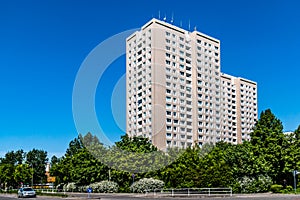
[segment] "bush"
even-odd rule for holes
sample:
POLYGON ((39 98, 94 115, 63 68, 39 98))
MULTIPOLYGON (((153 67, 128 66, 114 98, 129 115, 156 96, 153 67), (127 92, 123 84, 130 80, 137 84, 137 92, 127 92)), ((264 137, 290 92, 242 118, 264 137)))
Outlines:
POLYGON ((240 189, 240 192, 245 193, 251 193, 255 191, 255 188, 253 182, 254 182, 254 178, 251 178, 247 176, 245 176, 240 179, 238 181, 240 189))
POLYGON ((61 183, 57 185, 56 188, 58 190, 62 191, 64 189, 64 185, 65 184, 61 183))
POLYGON ((78 186, 73 182, 66 184, 63 186, 63 190, 69 192, 73 192, 78 191, 78 186))
POLYGON ((269 191, 272 183, 272 179, 268 176, 259 175, 257 180, 256 181, 255 185, 257 190, 257 192, 265 192, 269 191))
POLYGON ((280 193, 283 188, 283 187, 284 186, 280 185, 274 184, 276 185, 271 185, 271 189, 270 190, 274 193, 280 193))
POLYGON ((151 191, 158 190, 162 189, 164 187, 164 183, 163 181, 151 178, 144 178, 134 183, 130 186, 131 191, 139 193, 147 192, 151 191))
POLYGON ((253 193, 264 192, 269 191, 270 188, 272 183, 272 179, 269 176, 259 175, 257 178, 245 176, 239 179, 235 185, 234 191, 236 192, 249 193, 253 193))
POLYGON ((118 192, 118 188, 119 188, 117 183, 112 181, 103 181, 99 182, 93 183, 90 185, 93 190, 93 192, 106 193, 114 193, 118 192))
POLYGON ((293 187, 291 186, 286 186, 286 188, 279 191, 282 193, 286 193, 284 194, 289 193, 290 193, 294 191, 293 187))

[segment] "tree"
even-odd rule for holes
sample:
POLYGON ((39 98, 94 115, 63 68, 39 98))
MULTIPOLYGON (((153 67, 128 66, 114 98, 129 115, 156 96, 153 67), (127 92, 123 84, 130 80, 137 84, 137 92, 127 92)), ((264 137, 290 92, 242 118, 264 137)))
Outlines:
POLYGON ((265 173, 271 177, 275 182, 280 183, 284 178, 285 174, 283 173, 285 165, 285 154, 286 156, 285 150, 283 147, 286 143, 286 138, 283 132, 283 127, 281 121, 277 119, 270 109, 262 112, 259 119, 255 125, 251 134, 250 133, 251 138, 251 142, 252 148, 254 155, 258 160, 262 162, 266 162, 266 165, 270 167, 265 173))
POLYGON ((18 164, 15 168, 14 175, 13 173, 14 179, 19 185, 22 183, 28 185, 30 185, 31 180, 33 173, 33 169, 27 164, 18 164))
POLYGON ((83 136, 79 135, 76 139, 75 137, 72 141, 71 140, 65 154, 62 158, 58 159, 57 160, 56 156, 51 159, 52 166, 50 170, 50 174, 56 177, 56 184, 62 183, 73 182, 71 175, 72 167, 72 160, 73 156, 79 153, 84 147, 80 138, 83 136))
POLYGON ((121 141, 117 142, 116 143, 116 147, 121 148, 119 149, 125 150, 131 152, 147 153, 151 152, 158 151, 157 147, 156 147, 150 143, 150 142, 147 138, 139 137, 129 137, 126 133, 126 135, 121 136, 121 141))
POLYGON ((94 182, 98 182, 102 180, 108 180, 108 168, 101 163, 100 161, 93 157, 93 156, 90 152, 85 149, 80 150, 82 151, 76 153, 71 159, 71 163, 69 166, 71 167, 70 176, 71 180, 77 184, 78 185, 87 185, 94 182))
POLYGON ((60 161, 59 157, 58 159, 54 154, 51 159, 51 165, 54 165, 60 161))
POLYGON ((102 148, 96 145, 101 145, 97 137, 92 135, 93 134, 89 133, 84 136, 80 135, 69 143, 69 147, 68 148, 65 155, 57 161, 54 157, 52 168, 50 169, 50 173, 56 177, 57 183, 61 183, 74 182, 78 185, 87 185, 93 182, 100 181, 108 178, 108 168, 102 164, 99 160, 94 157, 89 148, 95 147, 95 144, 98 148, 96 149, 102 148))
POLYGON ((47 156, 47 152, 42 150, 32 149, 34 150, 29 151, 26 156, 26 164, 28 164, 32 169, 33 167, 33 183, 42 183, 46 181, 45 169, 46 163, 48 160, 47 156))
POLYGON ((1 160, 0 160, 2 164, 11 164, 13 165, 22 164, 23 160, 24 160, 25 154, 23 150, 17 150, 16 152, 12 151, 7 152, 4 157, 5 158, 1 158, 1 160))
POLYGON ((201 177, 199 186, 204 187, 229 187, 234 181, 233 174, 232 163, 229 162, 228 158, 229 156, 228 149, 231 149, 232 145, 228 143, 220 142, 221 143, 217 143, 215 147, 205 156, 200 161, 200 171, 201 177))
POLYGON ((9 187, 9 186, 16 187, 17 185, 16 181, 15 181, 13 176, 15 168, 15 166, 11 164, 5 163, 4 163, 0 165, 0 180, 1 180, 0 182, 4 184, 4 186, 9 187))
POLYGON ((7 186, 17 187, 17 183, 15 179, 14 180, 14 175, 15 169, 18 164, 22 164, 25 154, 23 150, 18 150, 16 151, 10 151, 5 154, 4 158, 1 158, 0 161, 0 184, 4 183, 7 186))
POLYGON ((169 165, 161 169, 156 178, 160 179, 164 181, 167 188, 180 188, 193 187, 197 187, 200 185, 201 175, 202 175, 200 170, 202 167, 200 163, 201 158, 200 155, 201 149, 197 147, 193 148, 188 147, 184 152, 183 152, 179 158, 169 165))
POLYGON ((298 126, 298 128, 292 133, 286 135, 286 143, 283 148, 284 148, 286 152, 285 157, 285 166, 284 171, 286 175, 285 179, 289 182, 287 183, 291 185, 293 184, 293 177, 291 172, 294 170, 299 170, 300 168, 300 126, 298 126))
POLYGON ((69 143, 69 146, 66 152, 65 156, 71 156, 76 154, 79 150, 83 148, 83 145, 81 140, 80 137, 82 137, 81 134, 80 136, 76 138, 69 143))

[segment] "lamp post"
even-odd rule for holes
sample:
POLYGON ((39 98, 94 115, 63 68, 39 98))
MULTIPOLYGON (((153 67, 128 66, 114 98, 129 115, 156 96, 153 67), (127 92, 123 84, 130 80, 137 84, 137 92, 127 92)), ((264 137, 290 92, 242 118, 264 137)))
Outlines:
POLYGON ((294 183, 294 189, 296 194, 296 188, 297 190, 296 186, 297 187, 296 179, 296 175, 300 174, 300 172, 299 172, 296 170, 293 171, 294 183))
POLYGON ((34 171, 33 164, 31 164, 32 171, 31 184, 32 188, 33 186, 33 179, 34 171))

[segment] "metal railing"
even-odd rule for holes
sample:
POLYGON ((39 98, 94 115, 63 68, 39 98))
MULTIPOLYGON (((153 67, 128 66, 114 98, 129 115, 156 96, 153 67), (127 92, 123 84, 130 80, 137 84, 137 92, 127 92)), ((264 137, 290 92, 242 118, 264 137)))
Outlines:
POLYGON ((146 196, 150 195, 159 196, 169 196, 173 197, 180 196, 222 196, 232 196, 232 188, 183 188, 179 189, 164 189, 151 191, 147 190, 145 192, 146 196))

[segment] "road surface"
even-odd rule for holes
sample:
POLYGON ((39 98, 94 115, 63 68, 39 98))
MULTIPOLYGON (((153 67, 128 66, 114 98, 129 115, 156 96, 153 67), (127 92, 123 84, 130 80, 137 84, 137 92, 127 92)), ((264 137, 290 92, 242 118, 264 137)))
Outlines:
MULTIPOLYGON (((44 196, 37 196, 37 198, 27 198, 27 200, 86 200, 84 199, 91 200, 145 200, 167 200, 171 199, 178 200, 198 199, 205 200, 231 200, 229 199, 238 200, 300 200, 300 195, 293 195, 271 194, 260 194, 238 195, 234 195, 231 197, 174 197, 161 197, 150 195, 146 196, 142 194, 143 195, 123 194, 92 194, 90 198, 88 198, 87 194, 76 194, 74 193, 69 195, 67 198, 56 197, 44 196)), ((19 200, 16 195, 6 194, 0 194, 0 200, 19 200)))

